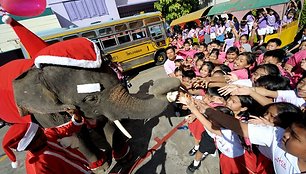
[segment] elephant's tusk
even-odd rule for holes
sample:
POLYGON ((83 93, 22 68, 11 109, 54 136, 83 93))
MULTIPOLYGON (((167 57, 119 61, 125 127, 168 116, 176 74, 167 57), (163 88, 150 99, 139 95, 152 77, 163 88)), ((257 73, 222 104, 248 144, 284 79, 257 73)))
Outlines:
POLYGON ((114 122, 115 124, 120 130, 124 135, 130 139, 133 137, 129 134, 129 133, 123 126, 119 121, 120 120, 115 120, 114 122))

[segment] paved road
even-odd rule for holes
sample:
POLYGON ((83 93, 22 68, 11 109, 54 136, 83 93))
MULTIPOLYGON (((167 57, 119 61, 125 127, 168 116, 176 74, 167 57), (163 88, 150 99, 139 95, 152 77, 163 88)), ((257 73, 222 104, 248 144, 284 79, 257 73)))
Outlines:
MULTIPOLYGON (((193 140, 188 130, 178 130, 156 151, 152 153, 152 155, 147 158, 135 169, 133 173, 140 174, 178 174, 185 173, 187 166, 189 165, 193 158, 188 155, 188 151, 193 147, 193 140)), ((163 116, 144 121, 145 120, 135 121, 132 126, 127 125, 127 129, 132 134, 133 138, 131 141, 134 145, 133 150, 138 152, 138 154, 145 154, 147 150, 157 144, 156 140, 161 139, 178 124, 183 120, 183 118, 177 117, 171 117, 173 128, 170 124, 168 118, 164 115, 170 116, 174 116, 173 110, 170 108, 163 116)), ((137 73, 132 74, 131 82, 133 86, 130 90, 131 93, 135 93, 139 96, 150 93, 150 84, 155 80, 166 76, 162 66, 149 67, 149 66, 137 73)), ((22 162, 24 159, 24 153, 18 152, 17 155, 18 160, 21 162, 21 166, 17 169, 12 169, 10 166, 10 162, 3 152, 2 148, 0 148, 0 174, 21 174, 25 173, 24 166, 22 162)), ((218 158, 210 156, 203 161, 200 169, 195 172, 195 174, 219 174, 218 158)), ((0 130, 0 141, 8 128, 5 127, 0 130)))

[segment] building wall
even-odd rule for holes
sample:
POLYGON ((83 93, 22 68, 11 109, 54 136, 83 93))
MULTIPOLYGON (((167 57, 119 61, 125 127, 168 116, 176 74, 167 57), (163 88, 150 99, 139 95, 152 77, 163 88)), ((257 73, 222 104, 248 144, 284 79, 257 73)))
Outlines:
MULTIPOLYGON (((30 30, 35 33, 37 33, 52 29, 59 28, 60 28, 60 25, 55 15, 47 15, 49 16, 45 16, 34 18, 28 19, 20 21, 18 21, 30 30)), ((11 50, 20 48, 19 41, 19 40, 13 29, 7 24, 1 24, 0 27, 0 53, 5 52, 11 50)))
POLYGON ((74 26, 87 26, 93 23, 99 22, 103 22, 115 19, 120 19, 116 4, 114 0, 47 0, 49 6, 53 11, 57 17, 60 23, 63 28, 68 28, 74 26))

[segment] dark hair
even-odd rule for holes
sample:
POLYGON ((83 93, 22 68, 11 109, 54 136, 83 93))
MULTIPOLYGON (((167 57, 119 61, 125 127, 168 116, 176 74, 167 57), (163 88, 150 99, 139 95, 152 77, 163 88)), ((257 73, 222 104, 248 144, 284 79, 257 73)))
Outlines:
POLYGON ((261 64, 263 65, 259 65, 256 69, 255 71, 258 69, 263 69, 269 74, 267 75, 274 76, 280 76, 281 74, 278 67, 276 65, 272 64, 261 64))
POLYGON ((180 63, 184 61, 184 59, 176 59, 175 58, 174 63, 180 62, 180 63))
POLYGON ((219 46, 221 45, 221 42, 219 40, 215 40, 209 43, 211 44, 215 44, 219 46))
POLYGON ((193 41, 192 46, 197 46, 195 45, 199 46, 199 43, 198 42, 194 42, 193 41))
POLYGON ((187 44, 192 45, 186 40, 183 44, 183 45, 187 44))
POLYGON ((182 72, 183 71, 180 67, 176 67, 174 71, 174 73, 176 73, 180 71, 182 72))
POLYGON ((173 50, 173 52, 175 52, 175 48, 172 46, 168 46, 165 50, 166 53, 168 50, 173 50))
POLYGON ((211 87, 207 88, 207 93, 208 95, 222 97, 220 93, 218 91, 219 87, 211 87))
POLYGON ((195 78, 196 76, 195 72, 192 70, 183 71, 185 70, 182 71, 182 76, 185 77, 187 77, 191 79, 195 78))
POLYGON ((276 103, 271 103, 263 107, 264 111, 267 111, 270 107, 275 106, 277 109, 277 116, 279 121, 280 122, 276 123, 276 126, 286 129, 287 128, 293 123, 297 116, 298 117, 303 113, 300 108, 290 103, 284 102, 278 102, 276 103))
POLYGON ((247 60, 248 65, 251 65, 255 63, 255 57, 252 53, 248 52, 245 52, 238 54, 246 57, 246 62, 247 60))
POLYGON ((284 50, 280 49, 275 49, 277 50, 271 50, 264 53, 264 57, 272 57, 276 58, 278 62, 283 62, 284 59, 286 55, 286 52, 284 50))
POLYGON ((196 54, 195 52, 194 57, 198 57, 198 59, 204 59, 204 55, 205 57, 204 53, 200 52, 197 53, 196 54))
POLYGON ((219 66, 222 71, 227 74, 227 73, 231 72, 231 68, 230 70, 229 66, 222 64, 219 66))
POLYGON ((233 53, 237 53, 235 54, 239 55, 239 49, 238 48, 233 46, 233 47, 228 48, 228 51, 227 49, 226 54, 233 53))
POLYGON ((277 46, 281 46, 282 45, 282 41, 280 39, 276 38, 274 38, 270 39, 267 43, 267 44, 272 43, 276 43, 277 46))
POLYGON ((229 39, 232 39, 233 37, 233 33, 228 33, 227 35, 229 39))
POLYGON ((223 71, 221 70, 217 70, 212 74, 220 74, 225 75, 227 74, 223 71))
POLYGON ((240 36, 240 40, 242 37, 246 37, 247 40, 249 40, 249 35, 245 34, 244 34, 240 36))
POLYGON ((255 82, 255 86, 262 87, 266 88, 266 89, 275 91, 278 90, 290 90, 290 82, 288 78, 280 76, 276 76, 266 75, 261 77, 255 82))
POLYGON ((244 26, 248 23, 247 22, 246 20, 241 20, 240 24, 242 25, 240 26, 244 26))
POLYGON ((217 106, 213 108, 215 108, 215 109, 223 113, 231 116, 234 117, 234 112, 229 108, 225 106, 217 106))
POLYGON ((218 58, 219 54, 219 49, 213 48, 215 49, 212 49, 211 53, 210 51, 210 56, 212 54, 216 54, 218 58))
POLYGON ((215 67, 215 66, 211 61, 207 61, 206 63, 205 61, 200 69, 200 72, 203 68, 205 64, 208 68, 208 71, 210 75, 211 73, 215 67))
POLYGON ((200 47, 201 45, 204 46, 206 48, 207 48, 207 44, 204 42, 200 42, 200 47))
MULTIPOLYGON (((190 42, 188 41, 191 41, 191 45, 193 43, 193 39, 189 38, 187 38, 186 40, 189 44, 190 42)), ((185 43, 184 42, 184 44, 185 44, 185 43)))

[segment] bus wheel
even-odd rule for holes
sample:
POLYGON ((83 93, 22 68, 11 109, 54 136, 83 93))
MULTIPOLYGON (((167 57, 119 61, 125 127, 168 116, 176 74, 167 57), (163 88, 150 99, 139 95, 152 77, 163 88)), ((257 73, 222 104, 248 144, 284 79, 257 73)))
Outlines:
POLYGON ((166 54, 165 52, 160 52, 156 54, 155 59, 155 65, 160 65, 164 64, 167 59, 166 54))

